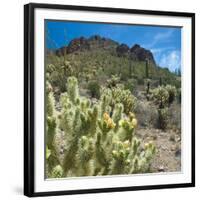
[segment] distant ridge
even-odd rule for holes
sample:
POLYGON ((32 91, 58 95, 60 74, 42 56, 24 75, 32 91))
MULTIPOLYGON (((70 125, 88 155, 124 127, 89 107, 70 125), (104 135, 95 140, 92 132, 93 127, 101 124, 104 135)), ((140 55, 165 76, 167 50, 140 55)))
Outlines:
POLYGON ((132 60, 135 61, 145 61, 147 60, 153 64, 156 65, 156 63, 153 55, 151 51, 142 47, 138 44, 133 45, 130 49, 126 44, 120 44, 117 42, 111 39, 102 37, 98 35, 95 35, 88 38, 88 39, 84 37, 74 38, 76 39, 71 40, 69 44, 60 48, 59 48, 54 51, 47 50, 47 53, 54 53, 58 56, 62 56, 67 53, 68 54, 70 54, 78 52, 93 51, 100 50, 104 51, 108 51, 116 53, 116 56, 123 57, 123 56, 128 57, 132 60))

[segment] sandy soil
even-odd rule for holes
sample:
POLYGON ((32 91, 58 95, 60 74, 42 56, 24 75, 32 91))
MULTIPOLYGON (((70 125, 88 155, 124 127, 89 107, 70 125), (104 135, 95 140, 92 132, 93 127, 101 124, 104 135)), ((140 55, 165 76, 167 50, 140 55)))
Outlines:
POLYGON ((170 172, 181 171, 181 140, 180 133, 177 131, 170 130, 164 131, 157 129, 151 129, 147 128, 147 129, 142 128, 138 128, 137 131, 136 135, 140 138, 141 138, 143 143, 145 143, 151 141, 156 145, 157 151, 155 156, 152 162, 151 171, 154 172, 170 172))

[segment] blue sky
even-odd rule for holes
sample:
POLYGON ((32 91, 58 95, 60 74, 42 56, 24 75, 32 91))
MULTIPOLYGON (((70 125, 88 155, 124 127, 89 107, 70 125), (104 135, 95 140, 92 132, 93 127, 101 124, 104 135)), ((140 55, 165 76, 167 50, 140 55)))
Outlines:
POLYGON ((178 68, 181 68, 181 28, 173 27, 150 26, 138 25, 105 24, 97 23, 74 22, 60 21, 46 21, 46 42, 47 48, 53 49, 54 48, 58 48, 68 44, 72 39, 77 38, 83 36, 87 38, 93 35, 100 35, 100 36, 112 39, 120 43, 124 43, 131 47, 135 44, 138 44, 145 48, 151 50, 153 54, 157 64, 162 67, 168 67, 172 71, 178 68))

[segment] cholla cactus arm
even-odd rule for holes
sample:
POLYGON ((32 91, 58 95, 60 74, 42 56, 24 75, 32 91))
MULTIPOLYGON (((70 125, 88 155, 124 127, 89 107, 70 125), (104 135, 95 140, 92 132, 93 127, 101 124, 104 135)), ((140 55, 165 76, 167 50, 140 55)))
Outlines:
POLYGON ((143 173, 148 172, 150 171, 151 161, 153 157, 156 152, 156 150, 155 146, 152 142, 151 140, 150 142, 146 143, 145 146, 144 150, 140 153, 138 163, 138 169, 137 167, 138 172, 143 173))
POLYGON ((111 105, 112 100, 111 91, 109 90, 105 90, 106 93, 101 96, 100 101, 101 99, 100 104, 100 117, 102 117, 105 112, 108 112, 109 113, 112 109, 110 105, 111 105))
POLYGON ((119 128, 118 135, 121 141, 123 141, 127 140, 131 141, 133 136, 134 136, 135 130, 135 129, 137 126, 137 119, 136 119, 134 114, 133 113, 129 113, 129 117, 125 119, 121 119, 119 122, 119 128))
POLYGON ((54 97, 53 90, 49 82, 47 82, 46 89, 46 97, 47 101, 46 108, 46 112, 47 116, 46 117, 46 142, 47 146, 46 151, 46 157, 48 168, 47 174, 49 175, 54 167, 60 163, 55 145, 54 140, 55 135, 57 132, 57 114, 55 108, 55 101, 54 97))
POLYGON ((133 173, 131 174, 138 173, 144 173, 150 171, 151 161, 156 152, 156 149, 154 145, 151 141, 148 143, 146 143, 144 149, 141 149, 140 145, 140 141, 139 141, 135 138, 134 137, 134 141, 132 144, 132 153, 130 153, 129 158, 131 160, 131 164, 129 173, 133 173))
POLYGON ((47 116, 53 116, 55 113, 55 101, 53 93, 53 89, 49 82, 47 82, 46 87, 46 99, 47 97, 46 106, 46 110, 47 116))
POLYGON ((75 163, 75 158, 74 160, 77 151, 78 149, 78 139, 80 139, 76 136, 74 136, 72 140, 67 142, 67 146, 65 151, 64 158, 62 166, 65 174, 67 176, 69 176, 68 171, 72 170, 70 169, 76 170, 74 169, 75 163))
POLYGON ((141 146, 141 141, 139 140, 135 137, 133 137, 131 144, 131 149, 130 158, 133 157, 135 157, 137 154, 139 150, 140 144, 141 146))
POLYGON ((113 113, 112 118, 115 124, 117 124, 117 128, 118 126, 118 124, 121 118, 122 118, 123 108, 124 110, 123 105, 124 104, 119 104, 121 103, 117 104, 116 103, 113 113))
POLYGON ((67 81, 67 92, 71 101, 74 103, 76 102, 78 95, 79 97, 78 84, 77 79, 74 77, 69 77, 67 81))
POLYGON ((75 166, 77 170, 76 171, 77 175, 80 176, 89 176, 94 175, 94 170, 95 170, 93 157, 94 157, 95 148, 94 143, 95 145, 94 140, 93 138, 89 138, 86 136, 82 136, 79 141, 78 146, 78 150, 76 156, 76 166, 75 166))
POLYGON ((73 125, 72 127, 73 121, 74 111, 72 102, 70 100, 67 93, 65 93, 61 95, 60 102, 62 108, 59 117, 59 126, 61 130, 63 130, 68 141, 72 139, 68 137, 71 137, 73 130, 73 125))
POLYGON ((123 142, 119 141, 115 142, 114 147, 112 153, 112 158, 110 167, 110 171, 109 174, 127 174, 129 172, 130 164, 131 160, 128 158, 130 151, 130 143, 128 140, 123 142))
POLYGON ((88 111, 88 118, 89 128, 88 132, 90 136, 95 137, 96 135, 96 133, 98 129, 97 122, 98 124, 98 118, 99 110, 97 105, 95 105, 91 111, 88 111))

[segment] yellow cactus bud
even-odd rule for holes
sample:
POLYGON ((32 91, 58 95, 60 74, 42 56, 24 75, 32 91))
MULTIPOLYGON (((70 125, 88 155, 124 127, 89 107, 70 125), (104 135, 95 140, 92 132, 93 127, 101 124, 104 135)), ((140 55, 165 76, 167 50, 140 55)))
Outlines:
POLYGON ((135 114, 131 112, 129 112, 129 117, 132 121, 133 118, 135 118, 135 114))
POLYGON ((115 150, 113 150, 112 153, 113 156, 117 157, 118 155, 117 151, 115 150))
POLYGON ((146 150, 149 146, 149 143, 145 143, 144 145, 146 150))
POLYGON ((122 118, 119 122, 119 126, 123 126, 124 120, 122 118))
POLYGON ((126 165, 130 164, 131 160, 130 162, 130 159, 127 159, 125 162, 125 164, 128 164, 126 165))
POLYGON ((109 114, 105 112, 103 115, 104 120, 108 120, 110 118, 109 114))
POLYGON ((123 144, 125 148, 127 148, 131 145, 130 144, 129 140, 126 140, 123 144))
POLYGON ((133 127, 135 127, 133 128, 137 127, 137 123, 138 123, 136 118, 133 118, 131 122, 133 127))

